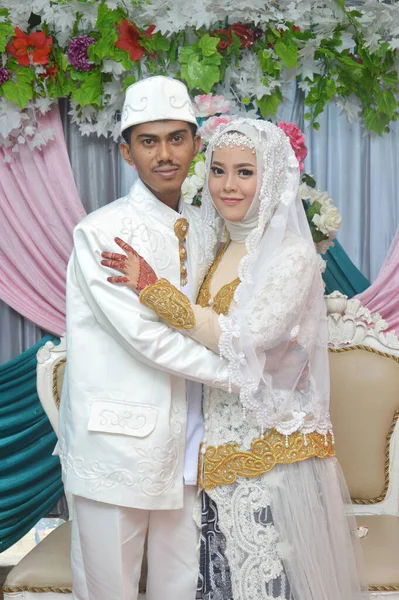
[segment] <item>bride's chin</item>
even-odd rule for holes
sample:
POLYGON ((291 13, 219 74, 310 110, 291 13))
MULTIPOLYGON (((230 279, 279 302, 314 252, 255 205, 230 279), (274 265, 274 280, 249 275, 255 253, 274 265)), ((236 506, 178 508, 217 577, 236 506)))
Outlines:
POLYGON ((241 207, 226 207, 224 204, 223 206, 219 208, 220 213, 223 218, 229 221, 234 222, 239 222, 243 220, 245 216, 241 207))

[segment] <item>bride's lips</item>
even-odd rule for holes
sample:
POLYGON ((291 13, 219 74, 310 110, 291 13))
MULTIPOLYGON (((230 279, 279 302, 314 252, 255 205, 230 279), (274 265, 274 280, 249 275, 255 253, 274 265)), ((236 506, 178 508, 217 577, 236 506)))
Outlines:
POLYGON ((160 176, 166 179, 168 179, 173 178, 179 169, 179 167, 173 166, 174 167, 170 166, 171 167, 155 169, 154 172, 155 173, 160 176))
POLYGON ((227 197, 221 197, 221 199, 225 204, 233 206, 239 204, 242 200, 241 198, 227 197))

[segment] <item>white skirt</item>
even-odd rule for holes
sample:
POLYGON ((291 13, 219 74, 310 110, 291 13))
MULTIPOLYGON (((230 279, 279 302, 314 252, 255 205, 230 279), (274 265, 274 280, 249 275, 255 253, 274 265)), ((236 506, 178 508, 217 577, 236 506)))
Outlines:
POLYGON ((206 593, 199 597, 209 600, 325 600, 366 600, 368 593, 359 540, 356 536, 356 522, 351 510, 349 497, 340 467, 335 458, 320 459, 313 458, 287 465, 278 465, 271 471, 253 479, 240 477, 234 484, 216 487, 206 493, 214 504, 209 514, 216 523, 208 533, 202 514, 202 543, 207 536, 208 548, 202 558, 216 564, 201 564, 202 579, 208 578, 206 593))

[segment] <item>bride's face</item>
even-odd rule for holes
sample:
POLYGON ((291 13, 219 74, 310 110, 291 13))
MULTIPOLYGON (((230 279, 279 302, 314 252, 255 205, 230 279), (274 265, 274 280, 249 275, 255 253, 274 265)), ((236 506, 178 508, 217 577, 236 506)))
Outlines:
POLYGON ((257 186, 257 176, 256 155, 252 153, 251 149, 234 146, 235 147, 228 147, 216 148, 213 154, 209 177, 209 190, 216 207, 224 219, 235 222, 238 222, 243 220, 251 204, 256 192, 257 186))

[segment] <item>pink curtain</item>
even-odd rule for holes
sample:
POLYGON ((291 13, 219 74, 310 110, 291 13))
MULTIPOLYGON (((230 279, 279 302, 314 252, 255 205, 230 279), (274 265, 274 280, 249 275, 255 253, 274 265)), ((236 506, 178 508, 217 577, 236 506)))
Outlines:
POLYGON ((0 148, 0 298, 22 315, 44 329, 58 335, 65 331, 65 281, 66 267, 72 248, 72 232, 74 227, 86 214, 80 201, 74 180, 66 147, 58 106, 54 106, 49 113, 40 118, 41 126, 54 129, 54 138, 41 150, 31 150, 25 145, 21 145, 19 154, 15 153, 15 159, 9 163, 4 162, 4 152, 0 148))
POLYGON ((389 330, 394 330, 399 334, 399 227, 395 236, 387 256, 378 276, 374 283, 357 297, 371 312, 379 312, 389 325, 389 330))

